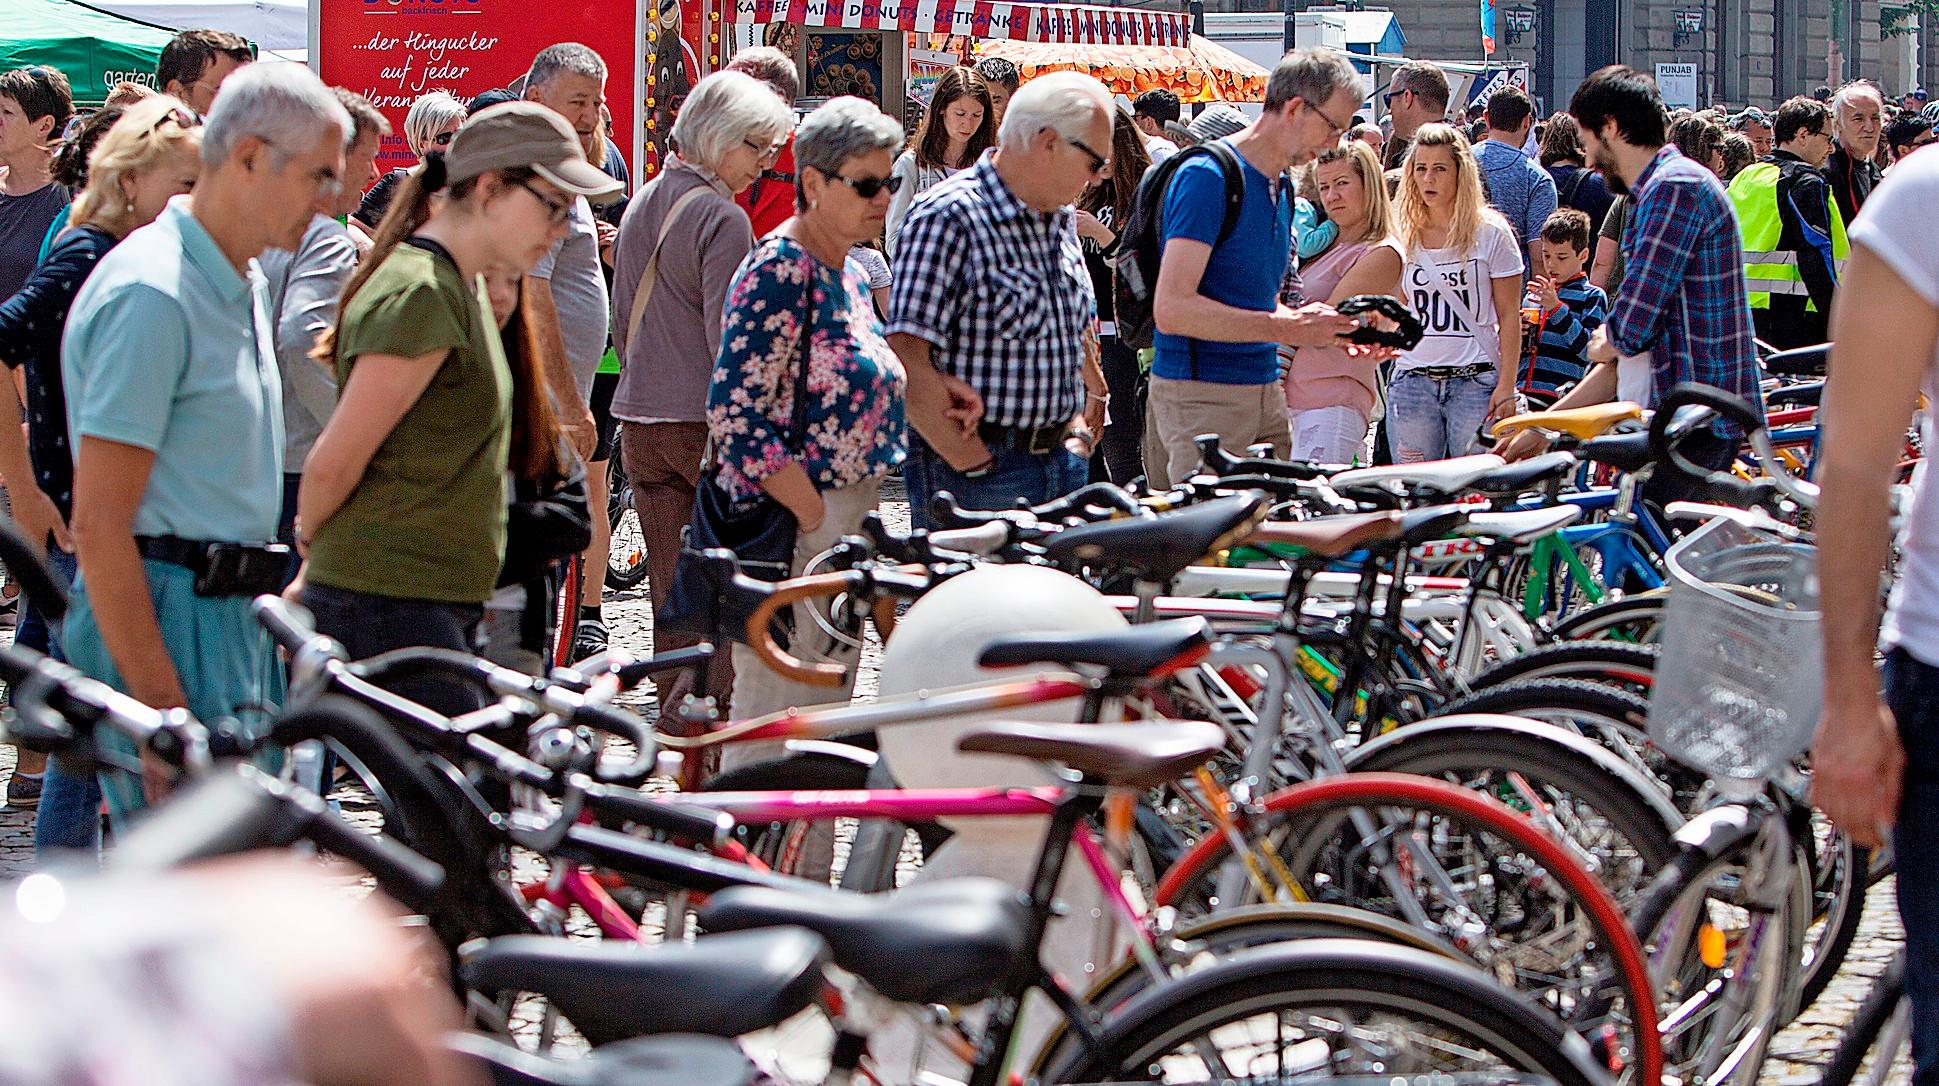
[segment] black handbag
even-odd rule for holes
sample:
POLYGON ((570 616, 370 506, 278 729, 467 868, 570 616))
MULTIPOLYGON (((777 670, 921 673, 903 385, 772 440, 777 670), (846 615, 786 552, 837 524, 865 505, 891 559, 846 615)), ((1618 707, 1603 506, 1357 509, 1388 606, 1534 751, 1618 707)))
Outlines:
MULTIPOLYGON (((696 636, 746 643, 745 625, 758 601, 719 589, 704 566, 706 550, 724 549, 733 552, 744 575, 773 584, 790 577, 799 525, 792 511, 764 491, 751 499, 735 500, 718 481, 718 466, 711 456, 699 479, 692 516, 683 533, 673 584, 655 621, 656 628, 696 636)), ((807 302, 788 440, 789 450, 798 456, 807 441, 808 366, 814 313, 812 276, 806 292, 807 302)))

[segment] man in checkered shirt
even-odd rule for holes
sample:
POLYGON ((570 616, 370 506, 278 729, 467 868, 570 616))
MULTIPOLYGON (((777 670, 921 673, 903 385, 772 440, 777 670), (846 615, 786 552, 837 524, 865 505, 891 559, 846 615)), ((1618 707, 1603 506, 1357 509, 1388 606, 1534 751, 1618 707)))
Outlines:
POLYGON ((1070 207, 1093 179, 1108 173, 1112 134, 1111 98, 1102 84, 1089 76, 1064 71, 1034 79, 1016 94, 1004 115, 997 149, 920 196, 897 236, 887 332, 908 373, 907 415, 913 426, 905 471, 914 526, 925 528, 931 495, 947 489, 967 508, 1008 508, 1021 498, 1035 505, 1070 492, 1088 480, 1088 459, 1105 402, 1104 383, 1085 349, 1096 306, 1070 207))

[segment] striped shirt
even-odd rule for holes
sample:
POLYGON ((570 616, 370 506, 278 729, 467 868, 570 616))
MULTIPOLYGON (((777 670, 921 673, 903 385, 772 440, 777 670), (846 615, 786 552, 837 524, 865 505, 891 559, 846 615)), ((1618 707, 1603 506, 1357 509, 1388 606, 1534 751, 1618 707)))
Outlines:
POLYGON ((1535 352, 1534 363, 1523 385, 1524 390, 1555 393, 1581 379, 1587 369, 1586 351, 1591 334, 1607 320, 1608 298, 1601 289, 1590 284, 1586 275, 1580 275, 1571 281, 1557 285, 1556 292, 1560 306, 1544 315, 1535 352))
POLYGON ((1095 298, 1070 207, 1047 214, 1030 209, 1005 184, 995 169, 995 151, 989 151, 973 167, 950 177, 919 197, 901 231, 891 262, 893 277, 886 334, 909 334, 931 343, 934 368, 964 380, 982 397, 985 421, 1004 427, 1035 428, 1070 421, 1081 409, 1085 333, 1095 316, 1095 298))
POLYGON ((1650 356, 1654 401, 1682 382, 1694 381, 1742 396, 1761 412, 1759 373, 1743 271, 1741 233, 1724 187, 1709 170, 1667 145, 1660 149, 1632 186, 1628 218, 1621 244, 1626 273, 1609 318, 1610 340, 1620 354, 1650 356))

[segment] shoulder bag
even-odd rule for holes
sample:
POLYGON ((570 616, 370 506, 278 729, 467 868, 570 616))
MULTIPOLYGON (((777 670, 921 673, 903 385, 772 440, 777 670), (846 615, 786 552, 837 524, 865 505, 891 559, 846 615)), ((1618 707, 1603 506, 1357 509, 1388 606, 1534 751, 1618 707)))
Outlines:
MULTIPOLYGON (((693 513, 683 535, 672 587, 656 619, 656 627, 695 635, 745 642, 745 624, 758 602, 714 584, 705 565, 704 552, 721 548, 734 553, 744 575, 774 584, 791 575, 798 526, 793 512, 765 491, 750 499, 735 500, 719 482, 719 465, 711 454, 697 485, 693 513)), ((807 415, 809 356, 813 331, 815 276, 811 271, 805 295, 805 313, 787 444, 790 451, 799 456, 808 439, 807 415)))

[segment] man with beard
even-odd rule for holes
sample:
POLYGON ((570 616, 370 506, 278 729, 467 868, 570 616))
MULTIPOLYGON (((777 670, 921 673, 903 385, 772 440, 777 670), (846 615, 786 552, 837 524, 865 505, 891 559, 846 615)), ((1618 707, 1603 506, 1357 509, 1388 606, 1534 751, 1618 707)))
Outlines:
MULTIPOLYGON (((1622 399, 1653 407, 1664 392, 1692 380, 1741 396, 1756 407, 1762 400, 1736 217, 1717 175, 1667 144, 1663 107, 1654 79, 1627 66, 1613 65, 1599 70, 1578 88, 1570 105, 1590 165, 1601 171, 1612 192, 1629 196, 1629 219, 1621 243, 1626 269, 1623 291, 1615 301, 1607 324, 1593 335, 1586 354, 1594 368, 1554 408, 1567 409, 1622 399)), ((1715 433, 1696 435, 1683 447, 1693 461, 1710 469, 1729 466, 1742 435, 1720 427, 1715 433)), ((1526 431, 1509 444, 1503 453, 1513 460, 1539 452, 1547 443, 1526 431)), ((1654 479, 1645 498, 1662 503, 1682 496, 1654 479)))

